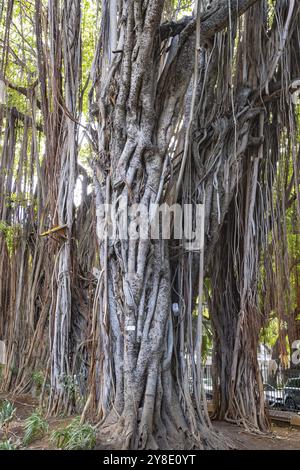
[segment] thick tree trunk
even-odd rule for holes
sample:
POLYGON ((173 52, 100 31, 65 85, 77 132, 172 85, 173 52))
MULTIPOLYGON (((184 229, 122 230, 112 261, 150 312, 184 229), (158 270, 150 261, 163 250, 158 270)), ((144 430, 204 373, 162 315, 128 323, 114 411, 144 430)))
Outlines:
MULTIPOLYGON (((200 129, 208 125, 207 115, 212 117, 211 102, 218 78, 217 61, 224 52, 221 46, 212 58, 199 48, 201 41, 205 42, 228 22, 229 4, 222 1, 222 7, 202 17, 201 34, 199 16, 184 29, 179 38, 172 39, 162 58, 158 52, 165 46, 159 34, 164 1, 152 0, 143 11, 137 3, 122 1, 118 17, 108 22, 118 45, 112 51, 112 40, 104 26, 98 49, 103 54, 96 57, 93 83, 102 83, 93 90, 99 110, 98 136, 94 141, 96 156, 93 162, 100 258, 100 270, 96 295, 93 332, 94 348, 90 381, 94 385, 86 406, 94 406, 102 420, 101 430, 114 437, 118 436, 124 447, 137 448, 175 447, 175 437, 183 446, 222 447, 225 443, 213 433, 201 391, 201 359, 199 354, 201 343, 201 315, 196 336, 192 333, 192 300, 195 296, 195 278, 191 271, 199 272, 199 257, 193 270, 190 266, 191 258, 183 253, 179 263, 170 272, 169 243, 150 240, 124 240, 118 232, 114 240, 100 236, 103 225, 103 204, 117 205, 125 200, 125 207, 140 202, 148 211, 151 204, 166 201, 173 203, 180 196, 183 203, 195 202, 193 190, 197 191, 197 202, 205 202, 205 212, 210 224, 205 227, 211 236, 206 238, 207 262, 211 258, 218 235, 218 225, 223 221, 238 180, 239 159, 247 147, 252 120, 260 113, 259 109, 250 109, 245 105, 251 90, 242 88, 234 105, 240 109, 246 108, 238 124, 234 117, 221 119, 219 107, 215 110, 219 120, 211 123, 212 129, 203 131, 202 145, 206 152, 200 159, 196 151, 192 163, 190 157, 191 120, 197 103, 200 129), (226 181, 225 191, 219 191, 215 184, 217 169, 211 167, 213 161, 218 162, 223 150, 227 161, 224 170, 226 181), (178 277, 178 270, 181 274, 179 317, 175 317, 171 310, 173 281, 178 277), (177 168, 178 181, 166 184, 165 177, 168 166, 173 163, 177 168), (195 72, 191 103, 184 99, 195 64, 195 72), (184 142, 182 160, 169 162, 169 155, 180 153, 184 142), (175 149, 171 140, 177 125, 179 129, 175 142, 175 149), (203 68, 198 76, 198 60, 203 68), (211 96, 205 96, 206 85, 211 96), (206 84, 206 72, 210 82, 206 84)), ((255 1, 232 2, 233 11, 239 15, 255 1)), ((222 84, 226 106, 233 104, 226 77, 222 84)), ((201 298, 203 267, 200 271, 199 294, 201 298)), ((103 16, 110 15, 103 2, 103 16)), ((226 50, 227 66, 231 57, 226 50)), ((171 24, 169 34, 173 34, 171 24)))
POLYGON ((149 244, 146 263, 143 272, 122 270, 116 252, 112 249, 108 256, 108 277, 99 284, 99 305, 100 309, 99 326, 99 339, 96 365, 98 380, 98 394, 94 397, 102 423, 99 436, 113 438, 116 448, 139 448, 157 449, 201 447, 224 448, 225 442, 214 434, 207 415, 203 409, 195 409, 189 384, 188 362, 193 359, 184 356, 188 353, 184 341, 180 340, 177 331, 181 329, 171 312, 171 287, 168 248, 166 242, 157 242, 149 244))
POLYGON ((259 334, 263 324, 263 317, 260 311, 257 293, 257 285, 260 281, 259 260, 259 247, 264 238, 261 234, 259 238, 253 230, 253 226, 258 227, 264 222, 265 214, 259 210, 261 200, 257 200, 257 213, 253 212, 254 202, 257 197, 259 155, 262 150, 258 150, 258 157, 251 162, 245 164, 247 168, 243 174, 247 176, 241 180, 237 194, 231 204, 221 231, 220 238, 222 242, 217 245, 213 258, 210 271, 211 279, 211 297, 210 310, 214 333, 214 402, 216 410, 216 416, 220 419, 226 419, 242 425, 247 429, 257 431, 266 431, 268 427, 268 421, 265 412, 264 398, 261 374, 259 369, 257 357, 259 334))
POLYGON ((173 127, 178 121, 184 102, 184 93, 190 81, 193 66, 195 38, 188 33, 174 43, 169 54, 162 60, 157 53, 161 47, 158 33, 164 4, 161 0, 154 0, 142 12, 137 3, 123 1, 122 21, 114 26, 118 28, 118 44, 116 50, 123 52, 114 56, 107 71, 111 53, 109 49, 111 42, 107 43, 108 50, 101 59, 102 88, 100 88, 100 117, 99 138, 95 146, 101 158, 94 158, 94 180, 96 192, 96 209, 101 268, 96 293, 94 337, 96 346, 91 380, 95 387, 87 403, 94 404, 102 421, 101 432, 114 438, 122 448, 149 448, 224 447, 224 441, 216 436, 212 429, 207 413, 200 402, 200 362, 196 371, 193 347, 187 344, 190 333, 185 324, 191 325, 191 308, 185 313, 186 307, 182 301, 181 322, 172 314, 171 284, 175 273, 170 271, 169 240, 136 239, 130 236, 125 240, 119 230, 114 239, 100 236, 103 225, 103 204, 111 204, 117 207, 121 200, 129 209, 133 203, 140 203, 149 215, 151 204, 161 202, 168 159, 167 154, 173 127), (189 384, 192 376, 197 404, 195 409, 189 384))
POLYGON ((50 14, 51 28, 52 66, 55 97, 58 103, 62 100, 55 85, 62 72, 56 70, 57 50, 61 44, 65 69, 64 86, 64 92, 65 102, 60 104, 64 109, 59 138, 59 144, 55 152, 60 154, 59 162, 57 204, 57 219, 59 227, 66 227, 66 237, 60 243, 60 247, 57 255, 56 292, 56 298, 53 303, 53 310, 54 316, 50 330, 51 360, 51 389, 49 405, 49 411, 54 414, 60 410, 69 411, 72 404, 72 391, 74 387, 71 365, 72 350, 70 340, 71 333, 72 293, 72 260, 75 256, 75 245, 72 240, 74 217, 74 193, 76 178, 78 151, 78 127, 76 121, 78 117, 78 104, 80 73, 81 53, 80 24, 81 19, 80 0, 64 0, 62 9, 57 1, 52 4, 50 14), (55 27, 61 22, 62 31, 55 27), (54 74, 59 73, 58 77, 54 74))
POLYGON ((242 305, 237 270, 237 260, 235 256, 234 234, 235 230, 234 209, 233 204, 221 232, 222 244, 217 247, 213 261, 211 272, 211 291, 210 312, 214 335, 213 364, 213 378, 215 417, 219 419, 232 421, 252 431, 267 431, 268 423, 266 418, 261 374, 259 368, 257 357, 259 335, 262 323, 257 305, 248 304, 245 309, 242 305))
MULTIPOLYGON (((281 35, 274 22, 270 35, 278 46, 272 55, 268 49, 264 32, 267 24, 266 5, 259 1, 246 14, 244 20, 243 39, 234 52, 234 43, 238 31, 234 23, 230 24, 229 31, 219 35, 219 40, 213 44, 206 71, 208 78, 198 106, 198 128, 194 136, 193 154, 196 170, 205 185, 206 203, 206 242, 205 247, 206 263, 212 282, 212 294, 211 313, 215 332, 216 386, 215 400, 219 416, 244 424, 246 428, 266 430, 267 426, 264 410, 263 393, 256 355, 259 334, 263 321, 257 296, 260 277, 259 262, 259 252, 266 242, 269 234, 269 213, 273 203, 271 195, 274 178, 273 169, 280 157, 278 142, 272 138, 272 125, 278 126, 282 118, 281 110, 267 95, 264 99, 265 89, 268 96, 271 77, 277 77, 282 51, 280 44, 285 44, 286 37, 281 35), (258 59, 253 46, 256 42, 263 53, 258 59), (219 73, 220 61, 228 75, 219 73), (237 61, 236 70, 232 62, 234 53, 237 61), (255 90, 259 90, 260 99, 258 101, 255 90), (233 80, 236 92, 232 94, 233 80), (227 110, 222 117, 220 109, 227 110), (233 69, 236 75, 232 79, 233 69)), ((292 12, 299 15, 299 8, 293 2, 277 4, 277 15, 289 29, 292 12)), ((286 50, 288 57, 292 51, 286 50)))

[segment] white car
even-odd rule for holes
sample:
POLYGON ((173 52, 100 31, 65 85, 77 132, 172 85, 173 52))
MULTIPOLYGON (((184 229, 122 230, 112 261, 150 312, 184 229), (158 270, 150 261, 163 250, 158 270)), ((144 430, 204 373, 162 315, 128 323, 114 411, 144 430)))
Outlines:
POLYGON ((264 394, 265 400, 268 405, 272 407, 282 406, 283 404, 283 390, 279 390, 269 384, 264 384, 264 394))

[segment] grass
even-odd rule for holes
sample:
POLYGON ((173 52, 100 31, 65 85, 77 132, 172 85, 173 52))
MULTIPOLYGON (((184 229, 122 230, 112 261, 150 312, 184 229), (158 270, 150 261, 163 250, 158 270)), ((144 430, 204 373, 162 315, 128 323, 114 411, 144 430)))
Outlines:
POLYGON ((24 427, 25 431, 23 439, 23 446, 28 446, 33 440, 42 438, 47 432, 48 430, 48 423, 41 415, 38 411, 35 411, 26 419, 24 427))
POLYGON ((32 379, 33 383, 38 391, 40 391, 43 385, 44 381, 44 375, 42 371, 34 371, 32 374, 32 379))
POLYGON ((8 440, 6 440, 0 441, 0 451, 5 450, 15 450, 16 448, 15 446, 9 438, 8 440))
POLYGON ((12 403, 7 400, 5 400, 1 403, 0 408, 0 427, 3 427, 7 425, 13 418, 15 414, 16 410, 16 409, 13 403, 12 403))
POLYGON ((96 432, 93 426, 87 423, 80 424, 80 418, 78 417, 73 420, 67 427, 55 431, 51 434, 50 441, 56 446, 61 449, 68 450, 86 450, 91 449, 95 446, 96 442, 96 432))

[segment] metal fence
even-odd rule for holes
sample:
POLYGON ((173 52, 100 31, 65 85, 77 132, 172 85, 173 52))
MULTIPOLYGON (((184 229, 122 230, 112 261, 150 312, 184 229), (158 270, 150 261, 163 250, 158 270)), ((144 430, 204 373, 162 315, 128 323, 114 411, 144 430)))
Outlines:
MULTIPOLYGON (((275 408, 283 410, 294 411, 300 411, 300 369, 283 369, 273 362, 261 365, 260 368, 264 390, 264 394, 266 405, 271 408, 275 408)), ((203 366, 203 386, 207 399, 211 400, 213 396, 213 383, 211 365, 203 366)))
POLYGON ((300 369, 284 369, 277 365, 273 360, 270 364, 265 364, 261 366, 261 373, 264 386, 264 395, 266 404, 271 408, 277 408, 292 411, 296 411, 300 409, 300 369))

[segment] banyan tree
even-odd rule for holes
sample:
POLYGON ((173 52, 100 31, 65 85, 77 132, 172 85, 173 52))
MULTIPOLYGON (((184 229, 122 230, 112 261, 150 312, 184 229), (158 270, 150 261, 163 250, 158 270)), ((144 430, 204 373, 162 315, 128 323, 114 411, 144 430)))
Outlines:
MULTIPOLYGON (((288 285, 289 268, 286 214, 292 208, 296 226, 300 215, 299 174, 299 108, 297 104, 300 87, 300 3, 295 0, 107 0, 88 2, 76 0, 1 1, 0 16, 0 100, 0 339, 6 341, 7 361, 2 373, 1 388, 16 393, 31 392, 37 372, 42 372, 41 402, 47 414, 76 412, 96 422, 100 439, 113 439, 116 448, 227 448, 226 440, 213 430, 202 385, 201 355, 203 302, 207 303, 213 327, 214 351, 215 415, 257 432, 267 432, 268 425, 257 358, 258 337, 272 310, 284 316, 292 297, 287 291, 283 297, 274 291, 288 285), (119 208, 122 203, 126 209, 138 204, 151 214, 151 206, 191 205, 194 225, 198 206, 203 207, 203 244, 194 250, 172 235, 177 226, 171 217, 171 237, 124 237, 119 225, 111 238, 106 230, 111 221, 105 207, 119 208)), ((126 222, 130 220, 130 212, 125 211, 126 222)))

